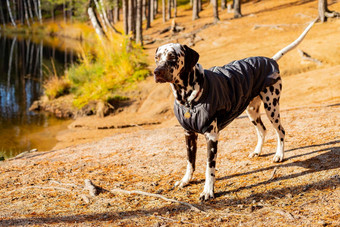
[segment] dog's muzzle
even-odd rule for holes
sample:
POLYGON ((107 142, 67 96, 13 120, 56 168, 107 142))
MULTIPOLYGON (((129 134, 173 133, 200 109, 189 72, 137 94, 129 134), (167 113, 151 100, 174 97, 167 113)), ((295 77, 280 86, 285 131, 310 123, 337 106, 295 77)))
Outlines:
POLYGON ((166 76, 166 71, 164 67, 157 67, 154 71, 154 78, 156 83, 163 83, 170 82, 165 78, 166 76))

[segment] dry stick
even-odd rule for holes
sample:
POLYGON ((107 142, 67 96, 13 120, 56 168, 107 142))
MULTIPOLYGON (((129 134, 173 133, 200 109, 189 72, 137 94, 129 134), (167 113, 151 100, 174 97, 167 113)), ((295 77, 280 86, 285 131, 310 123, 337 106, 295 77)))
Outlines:
POLYGON ((138 194, 146 196, 155 197, 162 199, 166 201, 172 202, 174 203, 178 203, 189 207, 193 210, 199 212, 204 212, 204 211, 196 207, 191 204, 184 202, 173 199, 168 198, 158 194, 150 193, 137 190, 127 191, 129 190, 118 189, 114 189, 109 192, 113 193, 117 193, 132 194, 138 194))
POLYGON ((273 179, 278 168, 276 166, 273 170, 273 171, 270 178, 268 179, 271 180, 273 179))
POLYGON ((302 59, 305 60, 314 62, 319 65, 322 65, 322 62, 320 60, 310 57, 312 56, 300 49, 298 49, 298 50, 300 54, 302 59))

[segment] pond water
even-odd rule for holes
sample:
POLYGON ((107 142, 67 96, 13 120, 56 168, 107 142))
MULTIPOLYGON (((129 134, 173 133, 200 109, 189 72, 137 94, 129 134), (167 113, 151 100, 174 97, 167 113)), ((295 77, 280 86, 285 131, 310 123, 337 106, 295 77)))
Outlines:
POLYGON ((71 120, 66 120, 58 119, 45 113, 37 113, 28 110, 31 104, 43 94, 43 84, 47 77, 53 75, 53 64, 58 74, 62 75, 65 69, 75 61, 75 54, 71 51, 66 51, 56 45, 52 47, 47 45, 44 41, 35 38, 5 37, 0 34, 0 159, 12 157, 22 152, 33 149, 44 150, 49 150, 53 148, 57 142, 56 136, 59 131, 67 128, 71 120))

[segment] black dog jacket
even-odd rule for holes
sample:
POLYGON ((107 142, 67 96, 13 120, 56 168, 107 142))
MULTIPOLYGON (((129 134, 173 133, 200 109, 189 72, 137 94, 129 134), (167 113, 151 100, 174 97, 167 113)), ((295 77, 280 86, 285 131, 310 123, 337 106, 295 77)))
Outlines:
POLYGON ((208 70, 204 70, 204 83, 202 96, 196 104, 189 108, 180 104, 175 101, 174 110, 176 116, 179 122, 186 130, 204 134, 214 119, 217 118, 218 129, 220 130, 227 126, 230 122, 240 115, 247 107, 252 99, 259 95, 261 91, 277 82, 277 77, 272 75, 279 72, 279 68, 277 62, 272 59, 264 57, 252 57, 234 61, 221 67, 213 67, 208 70), (183 116, 188 112, 190 113, 189 118, 183 116))

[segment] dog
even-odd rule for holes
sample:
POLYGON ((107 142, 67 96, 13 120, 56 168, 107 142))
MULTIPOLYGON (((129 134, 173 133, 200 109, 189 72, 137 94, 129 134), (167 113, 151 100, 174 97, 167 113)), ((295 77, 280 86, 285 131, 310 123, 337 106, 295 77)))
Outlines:
POLYGON ((272 58, 260 57, 252 57, 232 62, 222 67, 214 67, 205 71, 199 63, 199 53, 185 45, 170 43, 157 48, 155 56, 156 67, 154 71, 154 78, 156 83, 170 83, 175 98, 174 111, 179 123, 184 127, 187 152, 187 166, 185 175, 181 180, 176 182, 175 186, 182 188, 190 183, 195 169, 198 133, 204 134, 207 141, 207 161, 204 190, 200 195, 200 199, 205 201, 214 198, 215 169, 219 132, 233 120, 245 111, 257 130, 258 141, 255 150, 248 156, 251 158, 260 155, 265 137, 266 129, 261 119, 260 112, 260 106, 263 101, 266 114, 277 133, 277 149, 273 158, 273 162, 282 162, 284 158, 284 145, 285 131, 280 121, 279 102, 282 89, 282 83, 277 62, 283 55, 299 44, 316 21, 315 19, 295 41, 275 54, 272 58))

